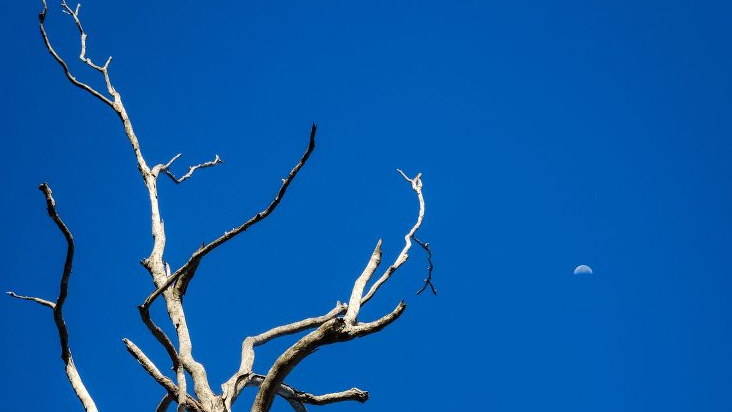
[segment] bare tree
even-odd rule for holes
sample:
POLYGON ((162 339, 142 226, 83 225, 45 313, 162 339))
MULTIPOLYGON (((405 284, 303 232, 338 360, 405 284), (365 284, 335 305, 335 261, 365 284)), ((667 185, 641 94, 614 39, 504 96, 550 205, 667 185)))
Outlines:
MULTIPOLYGON (((355 280, 348 303, 339 303, 326 314, 275 327, 260 334, 248 337, 242 342, 240 363, 235 373, 221 385, 221 392, 215 392, 210 385, 204 365, 194 357, 183 303, 187 288, 203 259, 212 251, 266 218, 277 208, 290 185, 308 160, 315 147, 316 125, 312 124, 308 145, 303 155, 286 177, 273 200, 264 209, 233 229, 224 232, 216 239, 197 248, 183 264, 173 271, 164 258, 166 234, 158 203, 158 177, 164 173, 177 185, 192 177, 197 170, 223 163, 218 155, 212 160, 190 167, 184 176, 176 177, 170 170, 171 166, 181 155, 177 155, 167 162, 151 166, 147 163, 120 94, 115 88, 109 73, 111 57, 101 66, 86 56, 86 34, 80 19, 80 4, 73 9, 64 2, 60 3, 62 10, 71 17, 80 35, 80 60, 102 75, 107 91, 100 91, 78 79, 52 45, 44 25, 47 14, 46 0, 42 0, 43 8, 39 15, 39 26, 44 44, 72 84, 84 90, 111 108, 119 117, 136 159, 139 172, 149 196, 153 245, 150 255, 141 262, 152 278, 154 289, 138 307, 141 319, 155 338, 167 351, 175 378, 167 377, 138 346, 128 339, 122 339, 128 351, 165 392, 156 410, 163 412, 174 402, 178 411, 213 412, 228 412, 243 390, 248 387, 256 388, 256 396, 250 411, 261 412, 270 410, 275 395, 282 397, 297 411, 306 411, 306 405, 321 405, 344 401, 366 402, 369 393, 356 388, 338 392, 316 395, 298 390, 285 383, 288 374, 306 357, 322 346, 351 340, 378 332, 399 318, 406 306, 402 300, 393 311, 371 322, 359 322, 359 311, 407 260, 414 241, 426 251, 429 261, 428 275, 418 294, 428 287, 436 294, 432 281, 432 263, 430 246, 414 237, 423 222, 425 207, 420 173, 413 178, 399 171, 416 195, 419 205, 416 221, 404 237, 405 245, 397 257, 376 280, 371 282, 381 262, 381 240, 377 243, 364 270, 355 280), (276 338, 310 331, 280 355, 265 375, 253 371, 255 348, 276 338), (170 320, 175 328, 177 345, 151 318, 150 307, 162 296, 170 320), (189 394, 186 374, 191 378, 193 395, 189 394)), ((63 316, 63 307, 66 300, 74 255, 74 243, 72 233, 59 216, 50 187, 44 182, 39 188, 44 194, 49 215, 66 238, 67 254, 61 278, 59 295, 55 302, 35 297, 8 292, 11 297, 32 301, 51 309, 60 338, 61 352, 69 382, 87 412, 98 411, 94 401, 88 392, 74 363, 69 344, 69 335, 63 316)))

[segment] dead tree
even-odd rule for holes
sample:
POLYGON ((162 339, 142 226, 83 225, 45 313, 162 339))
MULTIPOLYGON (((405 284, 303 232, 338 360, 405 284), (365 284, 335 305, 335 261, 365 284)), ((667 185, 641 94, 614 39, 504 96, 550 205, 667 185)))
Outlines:
MULTIPOLYGON (((418 294, 428 287, 436 294, 431 280, 432 264, 430 246, 414 237, 423 222, 425 207, 420 173, 411 178, 399 171, 417 196, 419 206, 416 222, 404 237, 405 245, 397 257, 375 281, 371 282, 381 262, 381 240, 377 243, 365 268, 355 281, 347 303, 339 303, 326 314, 275 327, 263 333, 248 337, 242 342, 240 363, 235 373, 221 385, 221 392, 214 392, 203 364, 192 354, 192 345, 183 305, 187 287, 205 256, 266 218, 278 207, 288 188, 307 161, 315 147, 316 125, 312 125, 307 148, 298 162, 285 178, 275 197, 267 207, 238 226, 222 234, 210 243, 204 243, 192 253, 186 262, 173 271, 164 258, 166 234, 158 203, 158 178, 164 173, 177 185, 192 177, 197 170, 223 163, 217 155, 213 160, 190 167, 184 176, 176 177, 169 169, 180 153, 166 163, 150 165, 146 160, 120 94, 115 88, 109 73, 111 57, 101 66, 86 56, 86 35, 79 16, 80 4, 73 9, 63 2, 62 10, 70 16, 80 35, 80 60, 103 76, 107 91, 100 91, 78 79, 52 45, 44 25, 47 14, 46 0, 42 0, 43 8, 39 15, 39 27, 46 48, 60 66, 71 83, 87 92, 111 108, 119 117, 134 154, 139 172, 149 196, 153 245, 150 255, 140 262, 152 277, 154 289, 138 307, 141 319, 158 342, 165 348, 175 374, 174 378, 166 376, 139 347, 128 339, 122 339, 128 351, 165 392, 155 411, 163 412, 175 401, 178 411, 211 412, 228 412, 243 390, 248 387, 256 388, 256 396, 250 411, 257 412, 269 411, 275 396, 283 397, 296 411, 306 411, 306 405, 322 405, 344 401, 366 402, 369 393, 356 388, 322 395, 314 395, 294 388, 285 382, 288 375, 302 360, 322 346, 351 340, 378 332, 399 318, 405 309, 404 301, 400 302, 393 311, 374 321, 364 322, 359 321, 359 311, 407 260, 413 240, 427 252, 429 260, 428 276, 418 294), (255 348, 276 338, 310 331, 280 355, 265 375, 253 371, 255 348), (150 308, 162 296, 170 320, 175 327, 177 344, 151 319, 150 308), (192 395, 187 388, 186 373, 192 381, 192 395)), ((51 309, 60 340, 61 352, 69 382, 86 411, 96 412, 97 408, 74 363, 69 344, 69 335, 63 315, 74 255, 74 244, 72 233, 59 216, 50 187, 45 182, 39 186, 45 197, 48 213, 67 241, 67 252, 60 283, 60 293, 55 302, 35 297, 8 292, 11 297, 32 301, 51 309)))

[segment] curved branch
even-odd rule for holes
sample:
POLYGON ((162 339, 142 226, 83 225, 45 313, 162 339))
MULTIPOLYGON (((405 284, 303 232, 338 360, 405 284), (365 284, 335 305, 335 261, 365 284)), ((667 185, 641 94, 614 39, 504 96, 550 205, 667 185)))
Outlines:
MULTIPOLYGON (((47 11, 47 5, 45 0, 42 0, 43 8, 39 15, 39 26, 45 45, 49 52, 63 69, 66 76, 72 84, 88 92, 102 101, 109 106, 114 109, 114 103, 109 99, 87 84, 79 81, 72 75, 67 64, 57 53, 52 46, 45 29, 44 23, 47 11)), ((84 53, 84 40, 86 36, 82 31, 82 57, 84 53)), ((108 82, 108 77, 106 73, 106 69, 109 63, 109 60, 104 67, 105 78, 108 82)), ((75 13, 71 12, 72 16, 78 21, 75 13)), ((65 2, 61 5, 68 9, 65 2)), ((80 23, 78 26, 81 29, 80 23)))
POLYGON ((68 294, 68 284, 72 269, 74 253, 74 243, 72 234, 58 214, 55 207, 55 202, 50 188, 47 183, 43 183, 38 187, 45 197, 48 214, 62 233, 67 243, 67 249, 65 261, 61 278, 59 295, 55 304, 51 302, 38 298, 17 295, 11 292, 7 292, 10 296, 35 302, 52 308, 55 325, 58 331, 61 349, 61 357, 64 362, 67 377, 77 397, 81 402, 87 412, 97 412, 97 408, 93 399, 88 392, 79 374, 74 362, 69 345, 69 337, 68 330, 63 317, 63 306, 68 294))
POLYGON ((213 250, 267 217, 276 209, 284 196, 289 186, 308 159, 315 147, 315 137, 317 129, 317 125, 313 123, 311 130, 309 143, 308 147, 300 160, 290 172, 286 179, 282 179, 282 185, 272 202, 262 211, 255 215, 243 224, 229 231, 210 243, 202 245, 196 252, 194 252, 187 262, 177 270, 161 285, 146 298, 142 305, 148 308, 155 299, 182 276, 190 276, 194 271, 201 259, 213 250))
POLYGON ((413 238, 417 244, 418 244, 427 252, 428 258, 428 276, 424 280, 424 284, 422 288, 416 292, 416 296, 420 294, 429 286, 434 295, 437 295, 437 291, 432 281, 432 274, 434 266, 432 260, 432 252, 429 243, 422 242, 414 235, 413 238))
POLYGON ((368 292, 363 298, 361 302, 362 305, 369 301, 384 282, 385 283, 398 268, 408 260, 408 253, 412 245, 411 240, 414 235, 421 225, 424 217, 425 209, 425 204, 421 189, 422 189, 421 172, 415 178, 411 179, 406 176, 401 170, 397 169, 400 174, 410 183, 412 188, 417 195, 419 203, 419 210, 417 220, 415 224, 405 236, 405 246, 395 261, 375 283, 371 287, 368 292))
POLYGON ((241 359, 240 366, 238 370, 231 378, 221 385, 223 394, 222 395, 226 410, 230 411, 231 406, 236 400, 245 386, 247 386, 253 377, 252 372, 255 354, 254 348, 264 344, 276 338, 294 334, 319 326, 328 321, 344 313, 347 309, 347 305, 337 302, 336 306, 325 315, 317 317, 309 318, 289 324, 276 327, 258 335, 252 337, 248 337, 242 342, 241 359))
POLYGON ((155 412, 166 412, 169 406, 172 402, 175 399, 168 393, 166 393, 157 406, 155 410, 155 412))
POLYGON ((319 327, 302 338, 282 354, 275 362, 268 372, 257 393, 251 412, 265 412, 270 410, 276 392, 288 374, 305 358, 322 346, 339 342, 344 342, 378 332, 400 317, 407 306, 401 301, 394 311, 376 321, 364 324, 350 325, 342 318, 335 318, 326 322, 319 327))

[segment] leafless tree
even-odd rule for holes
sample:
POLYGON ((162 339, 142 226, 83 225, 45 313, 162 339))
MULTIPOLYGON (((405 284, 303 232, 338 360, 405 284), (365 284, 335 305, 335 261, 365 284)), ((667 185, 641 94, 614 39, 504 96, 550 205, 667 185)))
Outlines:
MULTIPOLYGON (((432 263, 430 246, 414 237, 423 222, 425 207, 420 173, 411 178, 399 171, 415 193, 419 203, 416 221, 405 237, 405 245, 398 256, 375 281, 371 282, 381 262, 381 240, 377 243, 364 270, 355 280, 348 303, 339 303, 326 314, 275 327, 260 334, 248 337, 242 342, 240 363, 235 373, 221 385, 221 392, 216 392, 211 388, 204 365, 194 357, 183 304, 187 288, 204 257, 217 248, 267 217, 278 207, 288 188, 307 161, 315 147, 316 125, 312 124, 307 149, 289 173, 269 205, 239 226, 225 232, 210 243, 204 243, 192 253, 186 262, 173 271, 164 258, 166 234, 158 203, 158 177, 164 173, 177 185, 192 177, 197 170, 223 163, 220 158, 189 167, 188 172, 177 178, 169 168, 180 157, 180 153, 166 163, 150 165, 146 160, 120 94, 115 88, 109 73, 111 57, 101 66, 86 56, 86 35, 80 19, 80 4, 72 9, 65 2, 61 3, 62 10, 70 16, 80 35, 80 60, 102 75, 107 91, 100 91, 78 79, 52 45, 44 25, 47 14, 46 0, 42 0, 43 8, 39 15, 39 27, 46 48, 60 66, 71 83, 87 92, 111 108, 118 116, 133 150, 140 175, 149 195, 153 246, 149 256, 141 262, 152 278, 154 289, 138 307, 141 319, 158 342, 165 348, 175 374, 174 378, 166 376, 137 345, 128 339, 122 339, 128 351, 165 392, 155 411, 163 412, 175 401, 178 411, 213 412, 228 412, 243 390, 248 387, 256 388, 256 396, 250 411, 259 412, 268 411, 276 395, 282 397, 297 411, 306 411, 306 405, 321 405, 344 401, 366 402, 369 393, 356 388, 322 395, 316 395, 301 391, 284 382, 288 375, 302 360, 322 346, 350 340, 378 332, 399 318, 405 309, 405 302, 400 302, 393 311, 374 321, 362 322, 358 319, 360 310, 407 260, 413 240, 426 251, 429 261, 428 276, 418 294, 428 288, 437 293, 431 281, 432 263), (255 348, 277 338, 306 331, 310 331, 280 355, 265 375, 253 371, 255 348), (151 306, 162 295, 169 318, 175 328, 177 345, 152 319, 150 313, 151 306), (186 374, 191 378, 193 395, 189 394, 186 374)), ((97 411, 97 406, 86 388, 73 360, 69 343, 69 335, 63 315, 74 255, 74 241, 70 230, 59 217, 50 186, 44 182, 39 188, 44 194, 49 215, 67 240, 67 252, 60 283, 60 293, 55 302, 36 297, 7 292, 11 297, 32 301, 51 309, 60 340, 61 354, 69 382, 87 412, 97 411)))

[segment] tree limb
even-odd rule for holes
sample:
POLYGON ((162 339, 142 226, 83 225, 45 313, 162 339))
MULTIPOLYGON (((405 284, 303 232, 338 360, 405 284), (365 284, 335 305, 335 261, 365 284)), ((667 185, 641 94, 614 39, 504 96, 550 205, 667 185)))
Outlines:
MULTIPOLYGON (((356 401, 362 403, 368 401, 369 394, 367 391, 363 391, 357 388, 352 388, 348 390, 320 395, 316 395, 300 391, 287 384, 283 383, 277 389, 277 395, 287 400, 295 400, 304 404, 319 405, 323 405, 346 401, 356 401)), ((262 375, 255 374, 249 382, 248 386, 260 387, 266 377, 262 375)))
POLYGON ((388 280, 391 276, 401 265, 407 261, 408 257, 408 253, 411 247, 411 240, 414 235, 421 225, 424 217, 425 209, 425 204, 421 189, 422 188, 421 173, 417 174, 415 178, 411 179, 406 176, 401 170, 397 169, 400 174, 410 183, 412 188, 417 195, 419 203, 419 211, 416 223, 412 228, 405 236, 405 246, 395 261, 375 283, 371 287, 368 292, 363 298, 361 302, 362 305, 372 298, 381 285, 388 280))
POLYGON ((6 293, 12 297, 20 299, 25 300, 33 301, 44 306, 46 306, 52 309, 56 308, 54 303, 40 298, 29 296, 19 295, 15 293, 12 291, 7 291, 6 293))
POLYGON ((380 238, 366 267, 362 273, 357 279, 354 284, 348 306, 348 310, 344 318, 347 324, 354 325, 357 321, 357 317, 359 313, 364 289, 366 285, 381 262, 381 246, 382 242, 380 238))
POLYGON ((179 184, 186 180, 190 178, 197 169, 202 168, 206 168, 214 166, 220 163, 225 163, 220 158, 218 154, 216 155, 214 160, 205 162, 194 166, 190 166, 187 173, 178 179, 169 169, 172 163, 182 155, 180 153, 173 158, 165 165, 159 165, 153 168, 152 173, 156 176, 160 171, 164 171, 171 179, 174 183, 179 184))
POLYGON ((428 275, 426 279, 424 279, 424 285, 420 290, 416 292, 416 296, 420 294, 429 286, 431 289, 434 295, 436 295, 437 291, 432 281, 432 272, 434 267, 432 260, 432 252, 429 243, 425 243, 421 241, 414 235, 413 238, 417 244, 418 244, 427 252, 428 258, 428 275))
POLYGON ((147 373, 167 391, 169 397, 180 402, 184 400, 185 407, 196 411, 203 412, 204 408, 199 402, 186 393, 184 388, 182 392, 177 385, 169 378, 161 373, 159 369, 155 365, 133 342, 125 338, 123 341, 129 353, 134 357, 147 373), (183 396, 182 400, 179 395, 183 396))
POLYGON ((223 244, 237 235, 245 231, 250 227, 264 219, 275 210, 284 196, 289 186, 309 157, 315 147, 315 137, 317 129, 317 125, 313 123, 311 130, 309 143, 308 147, 298 163, 290 172, 288 176, 282 181, 282 185, 274 199, 264 210, 255 215, 243 224, 231 230, 226 232, 221 236, 207 245, 203 245, 195 252, 192 255, 186 263, 177 270, 161 285, 146 298, 142 305, 148 307, 164 291, 178 280, 182 276, 190 276, 194 271, 201 259, 217 247, 223 244))
POLYGON ((334 308, 326 314, 322 316, 309 318, 289 324, 276 327, 258 335, 246 338, 242 343, 241 358, 240 366, 237 372, 221 386, 223 392, 222 396, 227 411, 230 411, 231 406, 244 388, 252 378, 252 370, 255 356, 253 348, 262 345, 276 338, 293 334, 319 326, 328 321, 344 313, 347 309, 347 305, 338 302, 334 308))
MULTIPOLYGON (((47 11, 47 5, 45 0, 42 0, 43 8, 39 15, 39 27, 46 47, 50 53, 63 69, 66 76, 72 84, 88 92, 102 101, 110 107, 114 108, 114 103, 108 98, 104 96, 86 83, 81 82, 74 77, 65 61, 59 56, 52 46, 45 29, 44 23, 47 11)), ((83 57, 85 41, 84 43, 85 36, 82 30, 82 55, 83 57)), ((106 71, 109 62, 104 66, 105 78, 107 78, 106 71)), ((61 7, 68 8, 64 2, 61 7)), ((76 20, 76 14, 71 13, 76 20)))
POLYGON ((155 412, 166 412, 169 406, 172 402, 174 398, 168 393, 166 393, 161 400, 157 406, 155 410, 155 412))
POLYGON ((401 301, 395 310, 378 320, 370 323, 353 325, 347 324, 343 318, 335 318, 326 322, 319 327, 302 338, 282 354, 275 362, 267 374, 258 391, 251 409, 252 412, 266 412, 270 409, 275 395, 279 387, 288 374, 303 360, 309 355, 322 346, 339 342, 344 342, 379 331, 393 322, 401 315, 407 306, 401 301))
POLYGON ((97 408, 93 399, 88 392, 79 374, 74 362, 69 345, 69 339, 68 330, 63 317, 63 306, 68 294, 68 284, 72 269, 74 253, 74 243, 72 234, 58 214, 55 207, 55 201, 52 195, 52 191, 47 183, 42 183, 38 188, 45 196, 48 214, 62 233, 67 243, 67 249, 65 261, 61 278, 59 295, 55 303, 38 298, 21 296, 9 291, 8 295, 21 299, 31 300, 48 307, 52 308, 55 325, 58 331, 61 349, 61 357, 65 364, 65 370, 69 381, 77 397, 81 402, 87 412, 98 412, 97 408))

